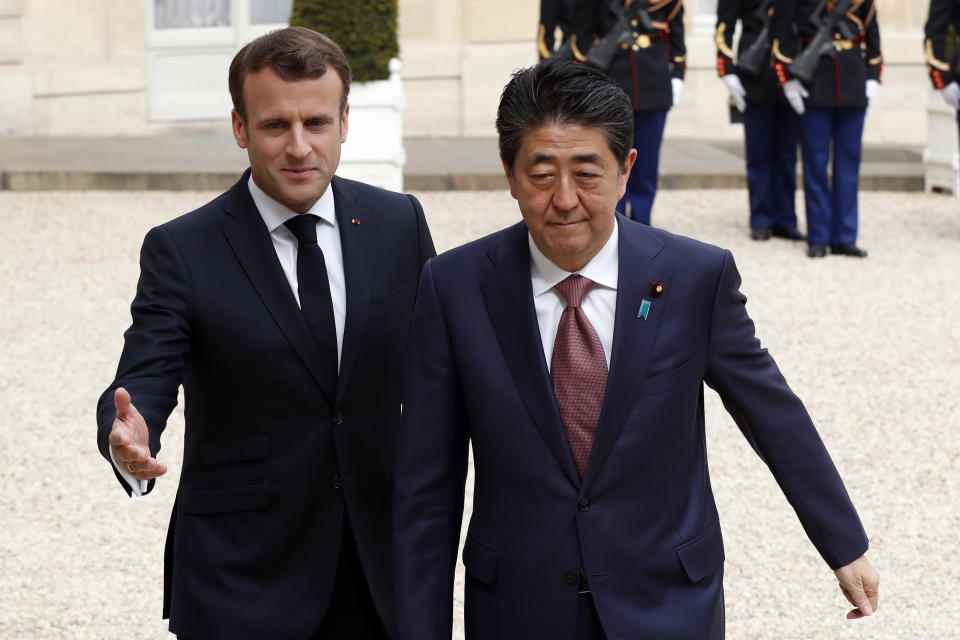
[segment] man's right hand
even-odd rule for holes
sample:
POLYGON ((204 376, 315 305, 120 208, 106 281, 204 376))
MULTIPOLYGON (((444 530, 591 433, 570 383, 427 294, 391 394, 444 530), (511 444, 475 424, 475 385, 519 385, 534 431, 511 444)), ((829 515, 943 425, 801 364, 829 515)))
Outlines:
POLYGON ((804 115, 805 109, 804 98, 810 96, 800 80, 792 79, 782 85, 784 96, 790 105, 798 115, 804 115))
POLYGON ((940 90, 940 94, 944 101, 954 109, 960 110, 960 85, 955 81, 948 84, 944 89, 940 90))
POLYGON ((115 462, 128 473, 138 480, 149 480, 165 474, 167 469, 165 465, 157 461, 151 454, 149 446, 149 433, 144 419, 131 402, 130 394, 122 387, 115 390, 115 403, 117 414, 108 439, 115 462))

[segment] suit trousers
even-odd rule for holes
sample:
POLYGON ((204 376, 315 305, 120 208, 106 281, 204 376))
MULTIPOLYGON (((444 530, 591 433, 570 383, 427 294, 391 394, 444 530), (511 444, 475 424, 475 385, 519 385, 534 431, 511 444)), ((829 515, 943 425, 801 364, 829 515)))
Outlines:
POLYGON ((626 192, 616 209, 622 213, 627 213, 626 204, 630 204, 630 217, 634 220, 649 225, 651 218, 651 212, 657 189, 659 157, 667 113, 667 109, 658 111, 634 111, 635 128, 633 146, 637 151, 637 157, 627 181, 626 192))
POLYGON ((854 243, 857 237, 858 223, 858 191, 859 171, 862 154, 862 136, 866 108, 808 108, 802 119, 801 132, 806 210, 808 229, 808 243, 813 244, 833 244, 854 243), (832 146, 832 183, 828 174, 832 146))
POLYGON ((749 101, 743 116, 750 209, 750 228, 765 227, 797 228, 797 219, 795 207, 796 169, 801 119, 787 103, 775 104, 749 101))

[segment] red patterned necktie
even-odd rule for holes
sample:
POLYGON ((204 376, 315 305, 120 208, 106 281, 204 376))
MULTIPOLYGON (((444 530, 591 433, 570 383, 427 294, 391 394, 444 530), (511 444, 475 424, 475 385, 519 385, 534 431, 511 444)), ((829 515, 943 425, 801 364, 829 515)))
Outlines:
POLYGON ((602 407, 608 375, 608 371, 602 344, 596 332, 581 308, 581 302, 594 283, 585 277, 576 274, 568 277, 554 287, 567 302, 559 323, 551 364, 551 376, 562 422, 564 426, 578 470, 582 476, 587 465, 602 407))

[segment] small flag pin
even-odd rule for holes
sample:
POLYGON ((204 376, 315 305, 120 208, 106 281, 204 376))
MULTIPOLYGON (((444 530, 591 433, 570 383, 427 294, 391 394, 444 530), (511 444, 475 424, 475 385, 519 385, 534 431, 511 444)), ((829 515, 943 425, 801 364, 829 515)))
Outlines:
POLYGON ((637 317, 646 320, 652 305, 650 301, 643 299, 641 303, 637 317))
POLYGON ((359 225, 360 224, 360 220, 357 218, 353 218, 352 220, 351 218, 351 223, 355 225, 359 225))
POLYGON ((664 292, 665 288, 663 283, 658 281, 653 283, 651 287, 651 291, 652 295, 657 296, 661 295, 664 292))

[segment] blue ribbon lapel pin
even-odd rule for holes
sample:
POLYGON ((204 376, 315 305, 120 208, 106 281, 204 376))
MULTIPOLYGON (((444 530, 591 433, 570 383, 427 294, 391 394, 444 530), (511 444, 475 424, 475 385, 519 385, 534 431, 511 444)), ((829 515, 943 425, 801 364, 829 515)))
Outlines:
POLYGON ((652 305, 650 301, 643 299, 641 303, 637 317, 646 320, 650 311, 652 305))

